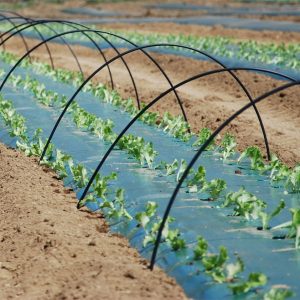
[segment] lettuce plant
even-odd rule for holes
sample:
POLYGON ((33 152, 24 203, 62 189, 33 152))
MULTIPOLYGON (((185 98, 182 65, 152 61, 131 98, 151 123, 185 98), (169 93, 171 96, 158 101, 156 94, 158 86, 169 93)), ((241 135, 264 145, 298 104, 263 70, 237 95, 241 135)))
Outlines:
POLYGON ((101 176, 100 173, 97 173, 95 178, 93 184, 92 183, 93 190, 97 197, 101 199, 106 199, 106 195, 108 190, 108 186, 110 181, 118 179, 117 178, 117 173, 113 172, 107 176, 101 176))
POLYGON ((70 170, 73 177, 73 179, 75 183, 78 188, 82 188, 85 187, 88 182, 88 174, 87 170, 84 166, 83 164, 79 164, 75 165, 71 160, 67 163, 69 163, 70 170))
POLYGON ((293 296, 294 296, 294 294, 288 287, 284 286, 273 286, 268 292, 264 294, 263 300, 284 300, 293 296))
POLYGON ((300 248, 300 208, 291 208, 290 211, 292 215, 292 220, 281 224, 273 228, 273 230, 284 229, 288 229, 287 237, 290 238, 295 238, 295 248, 300 248))
POLYGON ((233 206, 235 216, 242 216, 246 218, 247 220, 252 219, 257 219, 259 216, 261 211, 266 207, 266 203, 263 201, 259 199, 254 195, 248 192, 242 187, 239 191, 235 192, 229 192, 226 196, 226 198, 223 204, 223 207, 233 206))
POLYGON ((252 289, 266 285, 267 281, 267 276, 261 273, 250 273, 247 280, 245 281, 239 281, 239 282, 228 285, 228 286, 232 291, 234 295, 244 294, 248 292, 252 289))
POLYGON ((300 191, 300 165, 296 165, 293 170, 292 169, 288 177, 286 182, 285 187, 289 192, 294 193, 299 193, 300 191))
MULTIPOLYGON (((210 136, 211 136, 212 132, 209 128, 202 128, 199 133, 196 141, 194 142, 193 146, 200 146, 204 144, 210 136)), ((206 150, 212 150, 214 148, 215 144, 215 143, 213 140, 206 148, 206 150)))
POLYGON ((226 160, 236 152, 236 148, 237 144, 234 136, 228 133, 226 133, 220 145, 222 150, 221 152, 224 160, 226 160))
POLYGON ((285 204, 284 200, 281 200, 276 208, 269 214, 268 213, 264 211, 260 211, 258 214, 262 221, 262 226, 263 230, 265 230, 269 228, 269 223, 271 219, 277 215, 285 208, 285 204))
POLYGON ((265 169, 265 166, 262 155, 259 148, 256 146, 251 146, 247 148, 245 149, 247 150, 243 151, 238 160, 238 162, 242 161, 246 157, 250 159, 251 163, 251 169, 261 171, 265 169))
POLYGON ((208 192, 212 199, 214 199, 218 198, 221 192, 227 188, 227 186, 226 182, 222 179, 213 179, 210 181, 205 181, 201 190, 201 192, 208 192))

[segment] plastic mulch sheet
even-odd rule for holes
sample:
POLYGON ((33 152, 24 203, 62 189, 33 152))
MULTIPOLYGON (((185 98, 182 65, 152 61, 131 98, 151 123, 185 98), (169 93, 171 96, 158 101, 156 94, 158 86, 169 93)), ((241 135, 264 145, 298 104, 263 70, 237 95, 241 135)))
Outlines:
MULTIPOLYGON (((188 248, 175 253, 161 243, 156 263, 164 269, 182 285, 187 295, 196 299, 246 299, 232 296, 224 285, 214 283, 202 272, 198 272, 197 266, 186 263, 193 255, 193 247, 199 234, 208 240, 211 252, 217 252, 220 245, 226 246, 232 258, 236 251, 245 262, 246 272, 264 272, 269 278, 268 287, 275 284, 288 284, 299 296, 300 252, 294 249, 294 240, 272 239, 274 233, 269 231, 260 231, 256 229, 260 222, 247 222, 238 217, 229 216, 233 210, 218 207, 223 201, 209 202, 201 199, 201 194, 188 193, 182 188, 170 214, 177 219, 171 226, 179 229, 183 237, 188 243, 188 248)), ((161 170, 151 170, 140 166, 123 151, 115 150, 108 158, 101 173, 106 174, 115 170, 118 174, 118 179, 111 184, 111 190, 120 187, 125 189, 127 210, 133 215, 137 212, 144 210, 147 201, 157 201, 161 216, 176 185, 175 176, 163 176, 161 170)), ((220 178, 226 180, 228 186, 227 191, 236 191, 242 186, 266 202, 270 211, 276 207, 280 199, 284 199, 288 208, 300 206, 299 195, 286 195, 282 187, 272 187, 269 178, 250 170, 247 162, 237 165, 233 163, 223 163, 215 152, 206 151, 195 166, 202 165, 207 169, 207 179, 220 178), (241 170, 241 175, 234 174, 237 169, 241 170)), ((82 163, 93 170, 109 146, 88 133, 77 129, 67 114, 53 138, 53 142, 56 147, 72 155, 75 161, 82 163)), ((29 133, 31 136, 36 128, 42 128, 44 138, 48 136, 59 114, 57 110, 44 107, 37 103, 30 92, 19 89, 14 89, 6 85, 2 93, 5 99, 12 100, 18 112, 26 118, 29 133)), ((171 163, 175 158, 190 160, 195 152, 189 143, 178 141, 160 130, 138 121, 129 132, 142 137, 147 141, 153 142, 154 147, 159 153, 156 160, 157 165, 161 160, 171 163)), ((75 99, 81 106, 90 112, 104 119, 110 118, 115 124, 114 131, 118 133, 130 121, 131 117, 117 108, 96 99, 90 94, 81 92, 75 99)), ((111 224, 111 229, 128 237, 132 246, 136 247, 144 257, 150 258, 152 246, 142 247, 143 235, 141 229, 137 228, 135 222, 119 221, 113 220, 111 224)), ((24 75, 29 73, 32 78, 36 78, 49 89, 70 97, 75 91, 74 87, 56 82, 45 76, 38 75, 29 69, 18 68, 14 74, 24 75)), ((7 130, 1 122, 0 141, 15 147, 15 139, 9 137, 7 130)), ((271 225, 282 223, 290 219, 290 211, 286 210, 272 221, 271 225)), ((9 70, 8 66, 1 62, 0 67, 9 70)), ((70 177, 65 180, 66 185, 70 184, 70 177)), ((256 299, 254 294, 250 294, 251 299, 256 299)), ((82 191, 77 191, 79 196, 82 191)))
MULTIPOLYGON (((213 54, 212 56, 223 64, 228 68, 256 68, 265 69, 281 73, 286 76, 288 76, 296 80, 300 80, 300 74, 298 70, 296 70, 273 64, 266 64, 259 62, 252 61, 248 61, 244 59, 240 59, 236 57, 232 58, 227 57, 213 54)), ((144 49, 144 51, 149 52, 153 52, 176 55, 195 59, 208 61, 212 62, 212 60, 201 54, 193 52, 189 50, 181 48, 182 49, 176 49, 168 47, 149 47, 144 49)), ((91 48, 96 49, 95 45, 90 41, 88 39, 84 40, 77 40, 71 39, 68 35, 62 36, 69 44, 74 45, 80 45, 91 48)), ((135 48, 135 47, 126 42, 118 42, 112 41, 113 45, 118 49, 131 49, 135 48)), ((107 49, 111 49, 111 46, 107 43, 102 41, 100 37, 96 39, 98 45, 102 50, 107 49)), ((25 30, 22 34, 26 37, 40 39, 36 32, 29 32, 25 30)), ((259 73, 278 79, 284 80, 281 76, 265 73, 259 73)), ((64 43, 59 37, 51 41, 58 43, 64 43)), ((51 36, 43 33, 45 40, 51 36)), ((216 68, 220 68, 220 66, 215 62, 216 68)), ((75 29, 70 27, 70 31, 75 29)), ((109 40, 110 40, 109 36, 105 35, 109 40)), ((140 53, 140 51, 137 51, 133 53, 140 53)), ((148 59, 145 55, 145 59, 149 60, 148 59)), ((126 56, 123 57, 126 59, 126 56)))

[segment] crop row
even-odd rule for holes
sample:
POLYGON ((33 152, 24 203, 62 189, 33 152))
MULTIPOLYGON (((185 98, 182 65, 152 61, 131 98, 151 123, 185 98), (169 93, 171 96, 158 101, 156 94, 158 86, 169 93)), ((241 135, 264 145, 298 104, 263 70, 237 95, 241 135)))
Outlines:
MULTIPOLYGON (((210 276, 217 283, 227 283, 228 288, 232 290, 233 294, 244 294, 255 288, 265 285, 267 281, 266 275, 259 273, 250 273, 246 281, 239 276, 244 271, 244 264, 241 258, 237 257, 235 263, 228 263, 228 256, 227 249, 221 245, 219 253, 209 253, 207 241, 202 237, 198 237, 197 243, 193 251, 194 254, 193 263, 198 264, 200 269, 210 276)), ((32 139, 27 136, 25 120, 14 108, 12 102, 4 100, 1 96, 0 101, 0 114, 6 124, 10 129, 10 134, 22 140, 17 142, 17 146, 29 156, 40 156, 45 143, 40 136, 41 130, 37 129, 32 139)), ((107 193, 109 182, 117 177, 116 173, 112 173, 108 176, 98 176, 95 181, 94 186, 94 192, 88 195, 89 198, 101 197, 102 201, 100 207, 104 213, 108 218, 117 218, 124 217, 130 220, 133 219, 125 209, 124 193, 124 189, 117 189, 113 200, 108 200, 107 193)), ((55 170, 60 178, 67 176, 66 165, 68 166, 74 182, 78 188, 82 187, 85 183, 85 178, 88 172, 82 164, 74 165, 73 160, 71 156, 56 149, 52 143, 42 163, 55 170)), ((161 220, 157 213, 157 203, 153 202, 148 202, 144 211, 137 213, 134 218, 139 226, 144 229, 145 236, 144 241, 144 246, 154 242, 161 220)), ((167 225, 163 234, 164 242, 168 244, 176 251, 186 246, 184 240, 180 238, 180 232, 176 229, 171 230, 167 225)), ((274 287, 262 296, 266 300, 285 299, 289 297, 293 294, 289 289, 280 287, 274 287)), ((168 225, 176 220, 170 216, 168 221, 168 225)))
MULTIPOLYGON (((257 147, 248 147, 241 155, 239 159, 240 160, 247 156, 251 159, 251 168, 265 172, 270 170, 270 176, 272 180, 281 180, 287 177, 286 186, 293 192, 299 192, 299 165, 292 172, 274 156, 270 164, 265 165, 261 154, 257 147)), ((264 210, 266 204, 244 190, 235 193, 240 197, 234 197, 235 201, 228 201, 228 194, 224 206, 235 205, 233 214, 243 216, 249 219, 255 219, 261 217, 263 230, 267 228, 269 219, 278 213, 283 208, 283 204, 279 203, 275 213, 267 214, 264 210), (244 199, 242 204, 238 199, 244 199)), ((112 141, 116 136, 112 131, 113 124, 111 120, 104 121, 91 114, 79 107, 75 102, 72 109, 73 113, 73 120, 77 126, 88 130, 100 137, 106 132, 106 140, 112 141)), ((120 142, 119 148, 129 150, 129 154, 139 160, 142 165, 145 160, 148 167, 153 167, 153 162, 157 152, 153 148, 152 143, 147 143, 145 148, 145 143, 143 139, 129 135, 124 137, 120 142)), ((205 179, 205 171, 203 167, 199 167, 197 171, 192 172, 193 176, 188 182, 189 192, 208 192, 212 200, 216 199, 226 187, 226 183, 220 179, 214 179, 209 182, 205 179)), ((13 84, 18 86, 22 83, 25 88, 30 88, 37 99, 45 105, 51 105, 59 99, 57 94, 45 90, 44 86, 28 78, 23 82, 20 77, 11 77, 13 84)), ((124 107, 126 111, 135 116, 137 110, 133 104, 132 100, 122 101, 119 95, 115 92, 110 92, 102 85, 94 87, 91 84, 84 89, 94 92, 93 94, 115 105, 124 107)), ((70 83, 71 82, 76 85, 80 84, 81 80, 72 80, 76 74, 63 70, 53 71, 46 65, 35 62, 35 68, 44 73, 49 74, 57 80, 70 83)), ((164 123, 166 128, 183 128, 178 132, 171 132, 176 137, 180 137, 185 140, 190 137, 187 131, 188 125, 182 120, 177 119, 168 114, 165 114, 159 126, 164 123)), ((186 167, 186 162, 182 159, 179 166, 177 159, 172 163, 161 162, 160 165, 155 166, 156 170, 162 168, 166 170, 166 175, 170 175, 177 172, 177 182, 186 167)), ((221 152, 224 159, 234 153, 236 143, 233 136, 226 134, 221 144, 221 152)), ((205 128, 200 131, 194 146, 201 145, 208 138, 211 133, 209 129, 205 128)), ((142 120, 148 124, 157 124, 159 115, 156 113, 148 113, 150 117, 142 120)), ((60 101, 63 106, 66 102, 65 97, 61 97, 60 101)), ((216 145, 213 143, 210 146, 211 149, 216 145)), ((298 245, 298 240, 296 237, 296 245, 298 245)))
MULTIPOLYGON (((276 66, 298 70, 300 69, 300 62, 299 58, 300 48, 299 44, 293 43, 285 44, 267 43, 263 43, 252 40, 243 41, 239 41, 232 38, 217 36, 201 37, 192 35, 176 34, 143 33, 117 30, 110 30, 111 33, 118 34, 136 44, 141 45, 164 43, 178 44, 194 48, 208 53, 212 55, 216 55, 220 57, 235 58, 243 59, 255 63, 255 62, 274 65, 276 66)), ((69 26, 60 24, 51 24, 52 28, 59 32, 65 32, 71 30, 69 26)), ((37 27, 41 33, 47 36, 53 35, 53 32, 48 28, 37 24, 37 27)), ((78 41, 86 41, 86 37, 78 33, 73 33, 72 36, 67 37, 68 39, 78 41)), ((114 44, 125 44, 118 38, 110 35, 105 37, 114 44)), ((89 33, 89 35, 96 40, 100 39, 97 35, 93 33, 89 33)), ((169 48, 181 51, 183 50, 181 48, 171 47, 169 48)), ((11 29, 9 25, 3 27, 4 29, 11 29)), ((29 28, 27 32, 33 32, 33 28, 29 28)))

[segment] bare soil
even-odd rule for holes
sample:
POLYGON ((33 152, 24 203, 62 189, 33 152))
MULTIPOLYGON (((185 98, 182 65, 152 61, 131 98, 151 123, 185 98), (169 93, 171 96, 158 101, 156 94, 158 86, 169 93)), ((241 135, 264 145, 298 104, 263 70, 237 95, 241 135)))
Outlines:
MULTIPOLYGON (((146 5, 160 4, 162 1, 155 0, 133 1, 108 1, 103 3, 93 4, 83 0, 73 0, 71 1, 65 1, 64 3, 56 4, 45 3, 42 1, 34 6, 34 10, 30 7, 20 9, 19 12, 27 16, 34 17, 61 18, 68 18, 72 17, 81 18, 91 18, 91 16, 83 15, 73 15, 61 12, 61 9, 75 7, 89 7, 101 10, 105 10, 115 12, 121 12, 124 17, 182 17, 208 15, 210 14, 204 10, 161 9, 147 7, 146 5)), ((188 4, 212 6, 216 6, 216 8, 241 7, 254 8, 269 7, 270 10, 275 10, 280 8, 281 4, 267 3, 244 3, 231 0, 187 0, 183 2, 188 4)), ((299 22, 299 17, 295 16, 281 15, 282 16, 259 15, 250 16, 252 14, 239 16, 238 13, 234 16, 244 18, 253 18, 265 20, 273 20, 282 21, 299 22)), ((182 3, 182 1, 170 0, 166 0, 162 3, 175 3, 177 2, 182 3)), ((297 3, 294 3, 295 7, 297 7, 297 3)))
POLYGON ((110 300, 123 299, 186 299, 182 290, 173 279, 168 277, 163 271, 156 267, 152 273, 147 267, 147 262, 131 247, 126 239, 120 236, 109 232, 107 224, 100 214, 76 209, 76 196, 72 190, 64 188, 63 183, 57 180, 55 174, 48 169, 39 166, 36 159, 27 157, 15 150, 8 149, 0 143, 0 197, 1 201, 0 214, 0 299, 106 299, 110 300))
POLYGON ((219 25, 215 26, 186 25, 181 24, 167 23, 155 23, 135 24, 131 24, 117 23, 106 25, 100 26, 96 26, 101 29, 112 30, 125 30, 133 31, 141 33, 158 33, 167 35, 168 34, 178 34, 191 35, 200 37, 219 36, 233 38, 236 40, 246 41, 247 40, 254 40, 258 42, 267 43, 299 43, 300 39, 300 33, 296 32, 291 32, 273 31, 263 30, 259 31, 242 29, 235 29, 225 28, 219 25))
MULTIPOLYGON (((242 90, 230 75, 222 73, 200 79, 179 88, 178 90, 192 128, 195 132, 204 127, 215 129, 233 113, 249 101, 242 90)), ((300 124, 300 108, 299 97, 300 87, 296 86, 273 96, 258 104, 258 108, 261 114, 268 135, 271 151, 275 153, 288 164, 292 166, 300 161, 300 137, 298 128, 300 124)), ((158 69, 153 63, 142 54, 135 52, 125 57, 135 79, 141 101, 148 103, 161 93, 170 87, 158 69)), ((217 64, 173 55, 150 53, 165 70, 174 84, 194 75, 220 67, 217 64)), ((237 136, 240 150, 244 150, 246 146, 257 145, 264 149, 264 144, 261 132, 254 109, 249 109, 229 125, 227 130, 237 136)), ((285 83, 266 76, 240 70, 237 74, 246 86, 253 98, 285 83)), ((110 66, 117 89, 123 97, 135 96, 132 84, 129 78, 128 73, 121 61, 116 61, 110 66)), ((90 74, 103 63, 101 56, 94 50, 81 46, 75 46, 74 49, 80 61, 86 75, 90 74)), ((51 43, 50 48, 54 58, 55 66, 63 67, 72 70, 78 70, 73 58, 67 54, 65 46, 51 43)), ((173 94, 170 94, 152 108, 162 113, 168 111, 174 114, 180 114, 179 106, 173 94)), ((18 54, 24 53, 24 49, 19 38, 7 45, 9 50, 18 54)), ((41 48, 34 53, 34 57, 43 61, 49 61, 45 49, 41 48)), ((109 82, 108 71, 103 70, 95 79, 101 82, 109 82)), ((111 50, 105 50, 105 55, 109 58, 115 56, 115 52, 111 50)), ((34 45, 34 41, 30 39, 30 45, 34 45)))
MULTIPOLYGON (((221 36, 233 38, 240 40, 255 40, 260 42, 283 43, 299 43, 300 39, 300 33, 296 32, 290 32, 272 31, 264 30, 260 31, 243 29, 236 29, 226 28, 220 25, 211 26, 191 25, 167 23, 155 23, 133 24, 116 23, 102 26, 98 25, 99 28, 127 30, 133 30, 139 32, 157 33, 166 34, 182 34, 200 36, 221 36)), ((122 2, 87 5, 85 1, 79 0, 67 1, 63 4, 47 4, 43 3, 35 5, 34 9, 30 8, 25 8, 18 11, 20 13, 28 17, 37 18, 42 18, 67 19, 71 18, 82 19, 91 19, 91 16, 85 15, 72 15, 62 12, 62 9, 74 7, 91 7, 106 10, 120 12, 126 17, 179 17, 198 16, 205 15, 205 11, 177 10, 163 10, 144 8, 145 4, 154 4, 160 2, 156 0, 150 1, 128 1, 122 2)), ((249 7, 255 7, 260 4, 253 4, 239 3, 234 1, 222 0, 207 1, 203 0, 199 1, 194 1, 190 0, 185 2, 200 5, 223 5, 227 7, 231 6, 236 7, 242 6, 249 7)), ((284 21, 299 21, 299 17, 287 16, 275 16, 275 17, 263 15, 260 19, 284 21)), ((258 16, 244 15, 241 18, 248 18, 253 17, 258 18, 258 16)), ((177 2, 171 0, 166 2, 177 2)), ((272 4, 269 8, 272 9, 272 4)))

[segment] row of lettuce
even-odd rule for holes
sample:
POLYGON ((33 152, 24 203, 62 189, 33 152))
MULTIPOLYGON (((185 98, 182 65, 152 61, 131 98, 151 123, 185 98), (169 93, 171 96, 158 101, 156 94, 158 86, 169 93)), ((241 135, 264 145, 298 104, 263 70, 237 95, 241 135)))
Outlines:
MULTIPOLYGON (((163 43, 178 44, 197 49, 219 57, 234 58, 248 61, 252 63, 260 63, 274 65, 280 67, 300 70, 300 62, 299 58, 300 48, 299 44, 295 43, 282 44, 270 43, 263 43, 252 40, 234 40, 236 39, 220 36, 210 36, 204 37, 192 35, 178 34, 166 34, 143 32, 143 33, 132 31, 113 30, 109 29, 109 32, 123 37, 138 45, 145 45, 163 43)), ((66 32, 75 29, 65 24, 50 23, 50 26, 58 32, 66 32)), ((80 33, 75 33, 65 37, 69 39, 77 41, 89 41, 86 36, 80 33)), ((126 42, 125 43, 118 37, 104 34, 105 38, 116 45, 121 44, 128 46, 126 42)), ((53 35, 53 31, 42 25, 36 25, 40 32, 48 37, 53 35)), ((101 40, 96 34, 88 32, 86 33, 97 41, 101 40)), ((3 30, 10 30, 11 24, 3 25, 3 30)), ((32 27, 23 31, 36 34, 32 27)), ((173 46, 169 48, 181 51, 187 51, 183 49, 173 46)), ((96 27, 91 26, 92 29, 96 29, 96 27)))
MULTIPOLYGON (((124 217, 130 220, 135 220, 144 231, 144 246, 154 241, 161 220, 157 213, 157 204, 149 201, 144 210, 132 216, 125 210, 124 190, 118 188, 113 196, 108 187, 111 180, 116 179, 117 174, 113 173, 108 176, 98 175, 93 185, 93 190, 84 201, 83 205, 87 202, 97 202, 108 217, 124 217)), ((243 270, 242 260, 238 257, 235 263, 228 263, 228 257, 227 250, 221 246, 219 253, 209 253, 207 241, 203 237, 199 237, 194 252, 194 261, 201 264, 203 270, 217 282, 222 283, 226 282, 233 293, 246 293, 251 289, 265 284, 267 280, 266 275, 259 273, 250 273, 248 280, 243 280, 238 276, 243 270)), ((2 99, 0 108, 3 119, 10 128, 11 136, 17 136, 21 139, 17 143, 18 147, 28 155, 35 155, 40 156, 44 146, 39 129, 32 139, 27 138, 25 120, 14 109, 12 103, 2 99)), ((224 206, 233 206, 236 215, 243 216, 248 219, 260 217, 264 220, 263 224, 264 229, 268 229, 268 222, 271 217, 279 213, 284 207, 284 201, 280 202, 277 208, 270 215, 265 212, 266 203, 257 198, 243 189, 237 192, 230 192, 225 196, 224 206)), ((49 149, 43 163, 55 170, 60 178, 66 177, 69 171, 72 175, 75 185, 80 188, 86 185, 89 171, 81 164, 74 164, 73 159, 67 154, 57 149, 52 145, 49 149)), ((25 88, 31 91, 36 99, 41 103, 48 106, 54 106, 64 107, 66 99, 46 89, 36 81, 28 77, 24 80, 17 76, 11 76, 12 84, 25 88)), ((207 190, 212 198, 216 199, 225 188, 227 184, 218 178, 209 182, 205 179, 205 169, 200 166, 197 171, 193 171, 186 186, 191 192, 207 190)), ((76 125, 80 128, 94 132, 95 123, 101 127, 100 132, 104 132, 103 121, 85 111, 76 103, 70 112, 76 125), (82 120, 78 123, 78 117, 83 115, 82 120)), ((178 229, 170 229, 168 225, 176 220, 170 216, 163 234, 163 241, 174 250, 178 250, 187 247, 186 243, 182 238, 178 229)), ((149 166, 146 159, 141 160, 131 152, 128 153, 135 158, 144 166, 165 170, 165 175, 171 175, 177 173, 175 177, 179 179, 187 163, 181 160, 180 164, 176 161, 170 164, 162 163, 158 166, 153 166, 153 159, 149 166)), ((75 77, 78 82, 78 74, 71 73, 63 70, 50 71, 47 66, 35 63, 35 68, 40 71, 44 71, 58 80, 70 83, 75 77)), ((126 101, 122 101, 116 93, 111 93, 103 86, 96 87, 92 85, 86 89, 104 99, 119 99, 119 107, 131 107, 129 111, 133 109, 126 101)), ((274 288, 264 295, 265 299, 284 299, 292 293, 286 289, 274 288)), ((297 231, 299 227, 299 210, 293 214, 293 219, 289 225, 289 235, 296 237, 296 246, 298 246, 297 231), (293 221, 298 218, 297 223, 293 221)), ((105 141, 111 142, 107 134, 95 134, 105 141)), ((109 132, 113 134, 112 130, 113 126, 110 121, 109 132)), ((195 144, 200 144, 199 138, 195 144)), ((177 121, 176 117, 170 119, 177 121)), ((152 147, 151 152, 156 152, 152 147)), ((123 141, 126 145, 129 141, 123 141)), ((170 125, 173 125, 168 118, 170 125)))
MULTIPOLYGON (((179 163, 176 158, 172 163, 162 162, 154 165, 154 160, 158 152, 153 147, 152 142, 146 142, 143 138, 130 135, 124 135, 118 144, 119 149, 127 151, 130 156, 134 158, 143 166, 162 170, 166 176, 175 174, 178 182, 187 165, 186 161, 181 159, 179 163)), ((274 211, 269 213, 266 212, 266 203, 241 187, 240 191, 227 193, 222 207, 233 207, 233 215, 245 217, 247 220, 261 218, 263 229, 268 229, 271 218, 277 215, 285 206, 283 199, 278 205, 274 211)), ((265 164, 262 155, 257 147, 249 147, 239 156, 238 162, 245 157, 249 157, 251 161, 251 168, 264 173, 268 172, 272 181, 285 181, 285 186, 289 192, 296 193, 300 191, 300 167, 298 166, 291 170, 274 155, 270 164, 265 164)), ((115 139, 117 134, 113 132, 114 123, 110 120, 104 120, 82 109, 77 103, 73 102, 70 111, 73 120, 77 127, 89 131, 104 141, 112 143, 115 139)), ((186 183, 189 193, 207 193, 210 200, 216 200, 226 188, 226 182, 221 179, 213 179, 209 181, 206 178, 206 172, 203 166, 199 166, 197 170, 192 170, 186 183)), ((60 96, 54 92, 46 90, 44 85, 28 77, 24 80, 19 76, 11 76, 11 81, 14 86, 20 86, 31 91, 39 102, 47 106, 64 106, 67 100, 65 96, 60 96)), ((179 117, 174 117, 167 113, 160 120, 158 113, 147 112, 140 121, 152 125, 156 125, 176 137, 185 140, 189 139, 192 134, 188 132, 188 125, 179 117)), ((94 86, 90 84, 84 88, 104 101, 121 107, 132 115, 136 115, 137 111, 131 99, 124 102, 116 92, 111 92, 103 85, 94 86)), ((76 86, 80 85, 79 75, 65 70, 51 70, 46 64, 34 63, 35 69, 54 78, 63 82, 71 82, 76 86)), ((213 141, 209 147, 211 150, 217 147, 224 160, 235 153, 236 142, 233 136, 226 133, 219 147, 213 141)), ((288 237, 295 237, 295 246, 299 247, 299 237, 297 233, 298 209, 291 209, 293 221, 278 226, 275 228, 289 227, 288 237)), ((193 146, 201 145, 211 134, 210 129, 204 128, 200 132, 193 146)), ((96 202, 96 199, 88 198, 84 201, 96 202)), ((61 174, 66 174, 65 170, 61 170, 61 174)), ((87 178, 80 180, 87 183, 87 178)))

